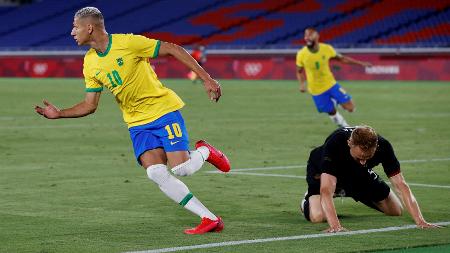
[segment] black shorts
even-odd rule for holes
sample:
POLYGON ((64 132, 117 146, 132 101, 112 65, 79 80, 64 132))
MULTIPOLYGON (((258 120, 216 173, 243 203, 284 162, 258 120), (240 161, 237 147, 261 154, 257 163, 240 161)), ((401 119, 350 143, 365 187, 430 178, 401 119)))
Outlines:
MULTIPOLYGON (((390 192, 389 186, 377 175, 374 173, 370 180, 365 179, 361 181, 357 179, 352 180, 352 182, 360 182, 357 184, 341 184, 339 178, 338 179, 337 186, 335 192, 335 196, 342 196, 343 192, 345 192, 345 197, 351 197, 356 201, 358 201, 374 209, 379 210, 374 203, 379 202, 387 198, 390 192)), ((307 174, 306 179, 308 186, 308 190, 304 197, 305 201, 308 202, 310 196, 315 195, 320 195, 320 178, 321 172, 319 167, 321 152, 320 148, 316 148, 311 153, 307 165, 307 174)), ((309 213, 307 209, 304 213, 307 220, 309 220, 309 213)), ((305 208, 310 203, 306 203, 305 208)))

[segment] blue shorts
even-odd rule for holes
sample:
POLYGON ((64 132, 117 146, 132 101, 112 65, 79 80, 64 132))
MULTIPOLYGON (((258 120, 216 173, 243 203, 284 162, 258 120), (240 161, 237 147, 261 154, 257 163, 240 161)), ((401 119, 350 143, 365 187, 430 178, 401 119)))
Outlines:
POLYGON ((182 115, 179 111, 175 111, 166 114, 154 121, 146 124, 129 128, 130 135, 136 159, 140 163, 139 157, 146 151, 158 148, 163 148, 165 152, 184 151, 189 151, 189 146, 188 135, 182 115))
POLYGON ((346 91, 337 83, 328 90, 321 94, 312 96, 316 106, 318 112, 322 112, 329 113, 335 110, 335 102, 339 103, 337 104, 342 104, 347 102, 351 100, 351 97, 348 93, 347 95, 346 91))

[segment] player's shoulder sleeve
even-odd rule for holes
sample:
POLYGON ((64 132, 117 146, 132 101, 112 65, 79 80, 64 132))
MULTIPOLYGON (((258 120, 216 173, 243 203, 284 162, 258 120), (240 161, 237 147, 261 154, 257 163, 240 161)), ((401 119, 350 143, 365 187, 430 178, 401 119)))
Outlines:
POLYGON ((296 55, 296 66, 301 68, 304 67, 303 60, 304 62, 304 48, 303 48, 299 50, 298 51, 296 55))
POLYGON ((323 44, 326 49, 327 53, 330 58, 333 58, 337 56, 337 53, 333 46, 329 44, 323 43, 322 46, 323 44))
POLYGON ((321 164, 321 169, 323 173, 330 174, 337 177, 338 173, 339 160, 340 152, 343 148, 346 148, 346 134, 339 130, 332 133, 327 139, 323 145, 323 152, 321 164))
POLYGON ((146 37, 141 35, 138 35, 128 34, 128 48, 132 51, 139 57, 152 58, 156 58, 158 55, 161 42, 160 40, 152 39, 146 37))
POLYGON ((85 81, 85 91, 88 92, 100 92, 103 90, 103 86, 98 80, 96 77, 95 68, 94 70, 93 65, 94 67, 92 54, 95 54, 95 50, 94 52, 91 48, 86 54, 83 65, 83 73, 85 81))
POLYGON ((400 164, 396 156, 393 148, 390 142, 384 138, 380 136, 379 137, 378 143, 381 153, 382 165, 386 175, 390 177, 394 176, 400 173, 400 164))

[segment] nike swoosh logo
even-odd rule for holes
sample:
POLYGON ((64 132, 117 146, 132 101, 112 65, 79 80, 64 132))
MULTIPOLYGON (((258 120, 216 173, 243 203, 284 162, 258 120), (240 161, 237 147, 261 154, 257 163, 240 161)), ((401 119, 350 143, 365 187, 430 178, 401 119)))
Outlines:
POLYGON ((101 71, 98 71, 95 75, 98 76, 96 75, 100 74, 101 71))
POLYGON ((173 142, 171 140, 170 144, 173 145, 179 142, 181 141, 177 141, 173 142))

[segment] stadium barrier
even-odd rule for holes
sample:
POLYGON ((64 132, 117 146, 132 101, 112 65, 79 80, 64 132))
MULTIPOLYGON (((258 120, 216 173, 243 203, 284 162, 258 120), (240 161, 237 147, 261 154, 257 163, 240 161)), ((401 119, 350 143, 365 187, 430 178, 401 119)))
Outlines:
MULTIPOLYGON (((372 62, 373 66, 364 68, 359 66, 344 64, 334 61, 330 63, 337 80, 425 80, 450 81, 450 48, 398 49, 336 49, 340 52, 360 60, 372 62)), ((294 80, 296 71, 295 60, 296 49, 278 50, 274 49, 256 50, 208 50, 208 59, 204 66, 213 77, 220 79, 279 79, 294 80)), ((2 51, 0 55, 0 77, 82 77, 83 56, 86 51, 2 51)), ((152 60, 151 64, 160 78, 185 78, 188 72, 187 68, 171 57, 161 57, 152 60)))

